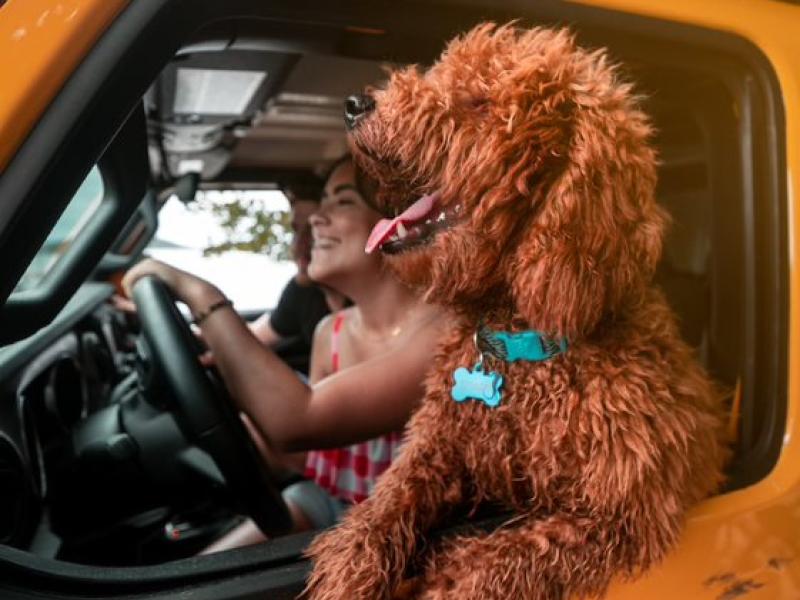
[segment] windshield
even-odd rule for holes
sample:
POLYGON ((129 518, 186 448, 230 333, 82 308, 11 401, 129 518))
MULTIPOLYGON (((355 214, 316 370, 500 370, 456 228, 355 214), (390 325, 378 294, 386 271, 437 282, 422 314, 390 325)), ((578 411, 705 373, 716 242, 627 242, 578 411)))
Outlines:
POLYGON ((39 286, 60 260, 69 250, 101 203, 104 195, 104 185, 98 168, 94 166, 71 200, 69 204, 13 291, 16 292, 30 290, 39 286))

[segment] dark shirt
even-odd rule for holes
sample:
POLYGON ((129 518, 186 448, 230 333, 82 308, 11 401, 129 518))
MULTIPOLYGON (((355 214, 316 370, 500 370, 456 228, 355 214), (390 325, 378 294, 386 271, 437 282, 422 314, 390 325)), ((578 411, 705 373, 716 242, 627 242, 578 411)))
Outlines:
POLYGON ((310 354, 315 328, 318 323, 329 311, 324 295, 316 285, 300 286, 293 277, 283 290, 278 304, 270 316, 270 326, 282 338, 274 348, 277 354, 293 368, 308 375, 310 354))

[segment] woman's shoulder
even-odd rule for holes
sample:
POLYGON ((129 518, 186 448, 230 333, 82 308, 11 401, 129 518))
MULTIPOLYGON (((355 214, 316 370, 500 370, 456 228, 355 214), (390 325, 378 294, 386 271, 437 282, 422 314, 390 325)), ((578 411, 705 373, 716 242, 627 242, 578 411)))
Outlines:
POLYGON ((315 344, 324 337, 329 337, 332 330, 336 313, 332 313, 323 317, 316 325, 314 333, 314 342, 315 344))
POLYGON ((336 312, 336 313, 330 316, 335 317, 338 315, 341 319, 345 320, 352 319, 355 314, 357 310, 356 305, 350 305, 336 312))

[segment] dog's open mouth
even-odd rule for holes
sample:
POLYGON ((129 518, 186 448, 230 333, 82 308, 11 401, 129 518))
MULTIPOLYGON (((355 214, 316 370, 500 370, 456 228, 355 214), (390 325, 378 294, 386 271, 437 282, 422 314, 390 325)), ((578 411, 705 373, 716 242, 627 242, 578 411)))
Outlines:
POLYGON ((460 211, 460 206, 443 208, 439 206, 439 192, 425 195, 411 205, 401 214, 393 219, 383 219, 376 224, 370 235, 365 248, 366 253, 370 253, 377 249, 387 254, 394 254, 423 245, 429 242, 438 231, 450 227, 456 220, 460 211))

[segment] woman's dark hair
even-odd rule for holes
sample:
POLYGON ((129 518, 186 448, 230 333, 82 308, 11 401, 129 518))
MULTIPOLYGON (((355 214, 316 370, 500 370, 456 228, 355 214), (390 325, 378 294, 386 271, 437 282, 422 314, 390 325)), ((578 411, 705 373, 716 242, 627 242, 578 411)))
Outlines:
POLYGON ((336 159, 332 164, 330 164, 323 174, 322 180, 326 183, 336 169, 340 166, 344 164, 349 162, 353 163, 357 172, 358 169, 355 165, 355 163, 350 153, 345 153, 345 154, 336 159))
POLYGON ((299 200, 320 202, 324 181, 311 172, 305 172, 284 180, 279 183, 279 187, 291 201, 299 200))
POLYGON ((337 159, 329 166, 324 175, 323 180, 326 183, 330 177, 337 168, 342 165, 349 162, 353 164, 355 177, 355 186, 361 196, 369 207, 378 212, 380 212, 374 203, 374 199, 377 185, 375 181, 364 172, 353 159, 351 153, 346 153, 337 159))

